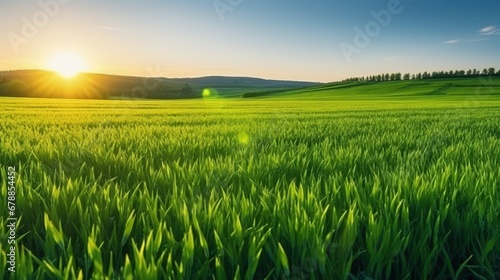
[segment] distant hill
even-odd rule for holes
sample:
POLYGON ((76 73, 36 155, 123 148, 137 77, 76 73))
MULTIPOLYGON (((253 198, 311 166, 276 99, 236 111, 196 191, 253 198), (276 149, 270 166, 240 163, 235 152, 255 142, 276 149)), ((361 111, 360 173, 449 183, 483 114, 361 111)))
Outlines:
POLYGON ((40 70, 21 70, 17 71, 4 71, 0 72, 0 96, 36 97, 55 98, 86 98, 90 99, 121 98, 163 98, 167 99, 184 98, 192 98, 201 97, 188 84, 163 78, 152 78, 121 76, 100 74, 83 73, 72 79, 66 79, 53 72, 40 70))
POLYGON ((256 78, 240 77, 224 77, 218 76, 194 78, 185 78, 137 77, 101 74, 83 73, 73 79, 65 79, 53 72, 40 70, 18 70, 14 71, 0 71, 0 96, 34 97, 57 98, 85 98, 94 99, 117 98, 139 98, 162 99, 201 98, 205 89, 209 89, 213 92, 218 92, 218 96, 230 97, 239 96, 244 92, 274 89, 294 89, 306 86, 318 85, 318 83, 268 80, 256 78))
POLYGON ((240 96, 244 93, 254 91, 293 89, 308 87, 319 85, 321 83, 298 81, 268 80, 259 78, 245 77, 209 76, 205 77, 193 78, 176 78, 171 80, 187 83, 198 89, 203 89, 207 88, 212 89, 216 89, 221 96, 240 96))

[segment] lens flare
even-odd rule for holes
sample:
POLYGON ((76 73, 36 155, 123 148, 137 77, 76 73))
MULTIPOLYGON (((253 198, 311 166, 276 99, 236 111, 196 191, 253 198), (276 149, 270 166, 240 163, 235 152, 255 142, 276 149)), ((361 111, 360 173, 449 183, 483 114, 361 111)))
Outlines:
POLYGON ((240 132, 238 135, 238 140, 240 144, 247 145, 250 143, 250 136, 245 132, 240 132))

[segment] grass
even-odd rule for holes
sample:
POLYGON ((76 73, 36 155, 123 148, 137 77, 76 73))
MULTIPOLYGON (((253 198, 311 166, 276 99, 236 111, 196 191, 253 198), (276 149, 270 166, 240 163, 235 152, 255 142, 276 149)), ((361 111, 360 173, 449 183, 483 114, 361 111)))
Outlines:
MULTIPOLYGON (((500 176, 500 101, 494 96, 466 101, 435 96, 424 102, 420 99, 405 101, 391 98, 372 100, 337 100, 337 94, 329 101, 292 100, 284 97, 260 100, 114 101, 23 99, 0 99, 0 146, 1 198, 5 202, 7 194, 6 166, 13 165, 19 169, 17 185, 18 229, 17 272, 11 275, 6 269, 7 242, 1 242, 0 278, 29 279, 341 279, 370 277, 374 279, 456 279, 463 278, 494 279, 500 277, 500 213, 498 183, 500 176)), ((0 235, 6 240, 7 209, 0 209, 0 235)))

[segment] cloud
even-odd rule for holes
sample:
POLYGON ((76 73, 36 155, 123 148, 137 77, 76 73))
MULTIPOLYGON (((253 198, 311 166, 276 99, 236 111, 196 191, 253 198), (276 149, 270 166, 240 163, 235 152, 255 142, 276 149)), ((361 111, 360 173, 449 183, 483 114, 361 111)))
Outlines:
POLYGON ((104 26, 96 26, 94 27, 99 28, 112 31, 126 32, 130 32, 129 30, 119 29, 120 28, 115 28, 104 26))
POLYGON ((473 36, 476 38, 464 39, 465 38, 459 39, 457 39, 449 40, 442 43, 446 44, 456 44, 462 42, 477 42, 486 41, 494 38, 490 37, 493 35, 500 35, 500 29, 495 26, 491 25, 492 26, 488 26, 481 28, 476 36, 473 36))
POLYGON ((455 44, 459 42, 459 40, 457 39, 452 40, 446 41, 443 43, 448 44, 455 44))
POLYGON ((488 26, 483 28, 479 31, 482 33, 487 33, 492 31, 496 29, 495 26, 488 26))
POLYGON ((499 29, 494 26, 488 26, 481 29, 480 30, 479 34, 482 35, 496 35, 500 34, 500 29, 499 29))
POLYGON ((472 39, 467 40, 467 42, 477 42, 489 40, 492 38, 483 37, 482 38, 478 38, 472 39))

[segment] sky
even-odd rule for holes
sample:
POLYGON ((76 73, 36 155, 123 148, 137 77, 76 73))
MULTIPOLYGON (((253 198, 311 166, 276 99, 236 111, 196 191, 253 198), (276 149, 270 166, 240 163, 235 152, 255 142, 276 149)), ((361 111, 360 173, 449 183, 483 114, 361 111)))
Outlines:
POLYGON ((493 67, 500 68, 500 1, 410 0, 156 0, 110 0, 106 1, 88 0, 53 0, 21 1, 7 0, 0 3, 0 70, 33 69, 46 69, 52 57, 65 53, 80 57, 85 63, 85 71, 121 75, 165 77, 195 77, 217 75, 258 77, 272 79, 330 82, 356 76, 363 76, 390 72, 415 73, 419 72, 493 67))

